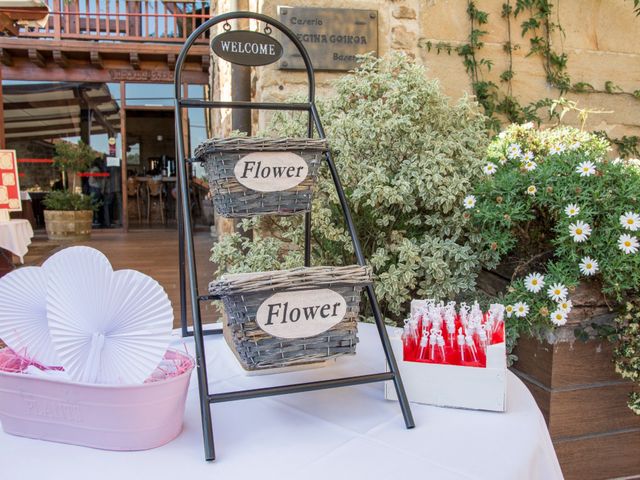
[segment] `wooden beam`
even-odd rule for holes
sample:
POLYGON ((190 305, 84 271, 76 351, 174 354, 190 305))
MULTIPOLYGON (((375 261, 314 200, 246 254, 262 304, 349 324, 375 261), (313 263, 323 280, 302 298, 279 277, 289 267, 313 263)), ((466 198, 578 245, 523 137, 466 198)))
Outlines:
MULTIPOLYGON (((134 49, 140 56, 149 55, 165 55, 170 53, 179 54, 182 47, 182 43, 174 45, 166 44, 141 43, 123 42, 119 43, 113 42, 98 42, 92 43, 85 40, 46 40, 38 41, 38 49, 43 51, 60 50, 71 52, 87 53, 90 49, 97 51, 104 56, 106 54, 119 54, 128 55, 134 49)), ((26 50, 33 47, 35 39, 20 37, 18 38, 2 38, 2 46, 11 50, 18 49, 26 50)), ((211 48, 207 45, 193 45, 190 50, 188 56, 192 61, 203 55, 208 54, 211 48)))
POLYGON ((6 146, 5 142, 6 140, 5 136, 4 113, 4 107, 3 109, 4 101, 3 97, 2 78, 2 70, 0 67, 0 149, 4 149, 6 146))
POLYGON ((6 66, 12 66, 13 64, 13 59, 11 55, 7 49, 5 48, 0 48, 0 62, 6 66))
POLYGON ((139 54, 136 52, 130 52, 129 56, 130 62, 130 63, 135 70, 140 70, 140 63, 139 54))
POLYGON ((168 68, 172 71, 174 71, 177 57, 176 55, 177 54, 171 53, 167 55, 167 62, 168 68))
POLYGON ((98 51, 92 50, 90 52, 90 61, 92 65, 99 69, 103 69, 105 67, 104 66, 101 54, 98 51))
POLYGON ((127 167, 127 147, 126 124, 126 86, 124 81, 120 81, 120 86, 121 109, 120 120, 121 152, 121 190, 122 194, 121 209, 122 226, 125 232, 127 232, 129 227, 128 214, 128 207, 127 182, 128 178, 127 167))
MULTIPOLYGON (((131 81, 161 83, 173 83, 173 73, 167 67, 164 71, 165 62, 145 62, 140 70, 132 70, 129 61, 113 61, 105 59, 105 68, 101 70, 92 66, 87 59, 85 64, 74 62, 67 69, 63 69, 52 63, 45 69, 37 67, 26 58, 14 56, 14 65, 10 68, 5 68, 4 75, 5 80, 22 80, 26 79, 44 82, 92 82, 109 83, 118 82, 122 80, 131 81), (140 78, 136 80, 124 78, 119 74, 125 71, 142 74, 140 78), (166 74, 166 78, 162 74, 166 74)), ((199 64, 188 63, 183 72, 183 79, 193 84, 206 85, 210 81, 207 73, 202 71, 199 64)))
POLYGON ((51 53, 53 53, 53 58, 55 63, 62 68, 67 68, 69 64, 66 55, 60 50, 55 50, 51 53))
POLYGON ((201 65, 202 71, 207 73, 209 72, 210 60, 210 55, 206 54, 208 55, 202 55, 201 58, 201 65))
POLYGON ((78 122, 65 123, 46 125, 48 126, 40 126, 24 127, 12 128, 8 123, 5 130, 7 135, 9 136, 13 134, 22 133, 33 132, 39 134, 46 134, 46 132, 55 131, 72 131, 77 130, 79 131, 82 119, 78 122))
POLYGON ((28 51, 28 56, 31 62, 38 66, 38 67, 43 68, 45 67, 46 63, 45 59, 41 52, 40 52, 34 48, 29 48, 28 51))
MULTIPOLYGON (((7 110, 30 109, 37 108, 56 107, 73 105, 77 105, 74 99, 60 99, 56 100, 32 101, 16 102, 6 103, 4 108, 7 110)), ((103 96, 99 97, 93 97, 92 100, 97 103, 105 103, 111 101, 113 97, 107 96, 103 96)))
POLYGON ((103 114, 97 107, 98 104, 95 103, 92 98, 87 95, 85 89, 79 89, 80 97, 85 105, 90 108, 94 119, 108 131, 110 136, 115 135, 115 131, 113 125, 109 123, 103 114))

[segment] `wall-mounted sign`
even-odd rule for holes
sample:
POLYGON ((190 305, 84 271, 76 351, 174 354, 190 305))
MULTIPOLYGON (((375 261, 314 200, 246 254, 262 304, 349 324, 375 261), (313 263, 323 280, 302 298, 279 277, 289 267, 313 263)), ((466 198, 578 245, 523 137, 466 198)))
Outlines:
POLYGON ((174 74, 172 71, 154 70, 137 70, 117 69, 109 70, 110 79, 114 81, 142 81, 165 82, 169 82, 174 80, 174 74))
POLYGON ((219 57, 232 63, 247 66, 259 66, 271 64, 279 60, 283 53, 283 48, 279 41, 271 36, 259 32, 238 30, 225 32, 213 38, 211 45, 214 53, 219 57))
POLYGON ((21 202, 16 154, 15 150, 0 150, 0 210, 11 211, 19 211, 22 209, 21 202))
POLYGON ((314 336, 326 331, 343 320, 347 310, 346 301, 343 296, 330 289, 315 289, 276 293, 263 302, 256 313, 256 322, 261 329, 272 336, 282 338, 306 338, 314 336))
POLYGON ((255 152, 242 157, 236 164, 234 168, 234 175, 239 183, 252 190, 262 192, 274 192, 288 190, 300 184, 308 177, 308 163, 301 157, 291 152, 255 152))
MULTIPOLYGON (((311 58, 314 68, 318 70, 331 70, 344 71, 353 69, 357 66, 356 55, 365 54, 371 52, 378 55, 378 18, 377 11, 352 9, 292 7, 278 6, 279 20, 295 32, 307 50, 311 58)), ((304 63, 298 51, 288 39, 283 39, 284 54, 279 64, 280 69, 304 69, 304 63)))

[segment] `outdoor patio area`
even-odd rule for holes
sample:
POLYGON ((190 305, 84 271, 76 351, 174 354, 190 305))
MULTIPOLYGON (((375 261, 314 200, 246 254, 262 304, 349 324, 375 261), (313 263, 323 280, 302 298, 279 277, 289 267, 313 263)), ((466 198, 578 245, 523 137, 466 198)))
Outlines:
MULTIPOLYGON (((179 294, 178 249, 177 231, 172 229, 142 229, 126 232, 110 230, 94 230, 90 240, 81 244, 98 249, 106 255, 112 263, 114 270, 123 269, 132 269, 140 271, 157 280, 166 291, 173 305, 175 316, 174 326, 179 327, 180 304, 179 294)), ((213 240, 208 231, 201 231, 194 235, 195 251, 199 261, 198 279, 200 288, 204 291, 213 278, 215 266, 207 260, 213 240)), ((44 234, 38 234, 34 238, 25 261, 25 265, 39 265, 51 255, 68 245, 49 241, 44 234)), ((203 302, 202 307, 203 321, 208 322, 216 321, 215 308, 203 302)))

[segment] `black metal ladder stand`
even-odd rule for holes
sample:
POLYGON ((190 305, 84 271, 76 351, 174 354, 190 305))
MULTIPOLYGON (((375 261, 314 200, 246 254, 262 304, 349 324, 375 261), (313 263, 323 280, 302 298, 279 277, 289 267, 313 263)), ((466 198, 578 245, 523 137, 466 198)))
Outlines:
MULTIPOLYGON (((213 295, 199 295, 198 290, 186 163, 183 135, 182 112, 184 108, 225 108, 308 111, 308 137, 313 138, 314 128, 320 138, 326 138, 315 103, 315 88, 314 71, 307 51, 293 32, 281 22, 262 14, 251 12, 231 12, 211 18, 198 27, 187 39, 176 62, 175 71, 175 113, 178 168, 178 205, 179 263, 181 306, 181 323, 183 336, 194 335, 202 424, 206 460, 215 460, 215 455, 210 404, 214 403, 348 386, 393 380, 407 429, 413 428, 415 424, 381 314, 373 286, 367 284, 366 289, 390 372, 386 372, 311 382, 214 394, 209 393, 203 336, 210 333, 219 333, 221 330, 203 330, 201 319, 200 302, 216 299, 213 295), (308 103, 274 103, 235 101, 224 102, 182 98, 182 72, 187 53, 198 37, 217 24, 236 19, 253 19, 279 30, 295 45, 305 63, 308 80, 308 103), (186 282, 185 267, 188 277, 193 325, 193 331, 187 329, 186 308, 186 282)), ((331 154, 327 151, 325 158, 334 182, 344 216, 353 244, 358 264, 364 266, 365 260, 344 192, 331 154)), ((305 214, 305 265, 310 267, 311 253, 311 212, 305 214)))

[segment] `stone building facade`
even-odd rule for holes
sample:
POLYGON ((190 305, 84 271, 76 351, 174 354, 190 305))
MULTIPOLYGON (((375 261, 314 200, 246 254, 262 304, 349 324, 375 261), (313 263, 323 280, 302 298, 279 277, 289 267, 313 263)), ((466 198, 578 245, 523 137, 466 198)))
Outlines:
MULTIPOLYGON (((573 83, 582 82, 590 84, 598 93, 567 93, 564 97, 578 101, 578 107, 611 112, 590 115, 586 127, 593 130, 605 130, 612 138, 627 135, 640 135, 640 97, 635 98, 633 92, 640 90, 640 43, 636 40, 640 29, 640 18, 634 15, 632 2, 628 0, 562 0, 554 3, 551 20, 561 25, 564 33, 553 32, 551 39, 553 50, 568 54, 567 71, 573 83), (605 93, 607 81, 613 88, 613 93, 605 93)), ((295 6, 376 10, 378 15, 378 54, 382 55, 393 50, 402 50, 427 67, 429 77, 439 79, 445 92, 454 99, 472 92, 471 81, 457 52, 437 54, 433 48, 429 51, 425 45, 445 42, 455 47, 468 41, 470 24, 467 12, 468 0, 290 0, 284 3, 279 0, 221 0, 213 9, 218 13, 239 9, 248 9, 276 17, 278 6, 295 6)), ((527 18, 526 12, 511 21, 512 43, 518 46, 513 52, 512 94, 523 104, 545 98, 557 98, 561 93, 546 81, 543 59, 537 55, 528 55, 530 35, 522 37, 519 24, 527 18)), ((500 75, 509 65, 503 44, 509 39, 507 23, 500 14, 506 0, 476 0, 477 7, 490 14, 488 23, 479 27, 487 32, 482 39, 484 44, 479 54, 493 63, 490 73, 485 71, 485 78, 501 86, 500 75)), ((257 101, 280 101, 305 90, 306 80, 304 72, 282 71, 275 65, 252 69, 252 98, 257 101)), ((215 89, 222 98, 231 98, 229 67, 221 62, 213 66, 215 89)), ((330 95, 333 80, 345 72, 317 72, 318 96, 330 95)), ((253 116, 254 130, 264 127, 268 113, 260 113, 253 116)), ((568 115, 565 121, 577 123, 575 116, 568 115)))

